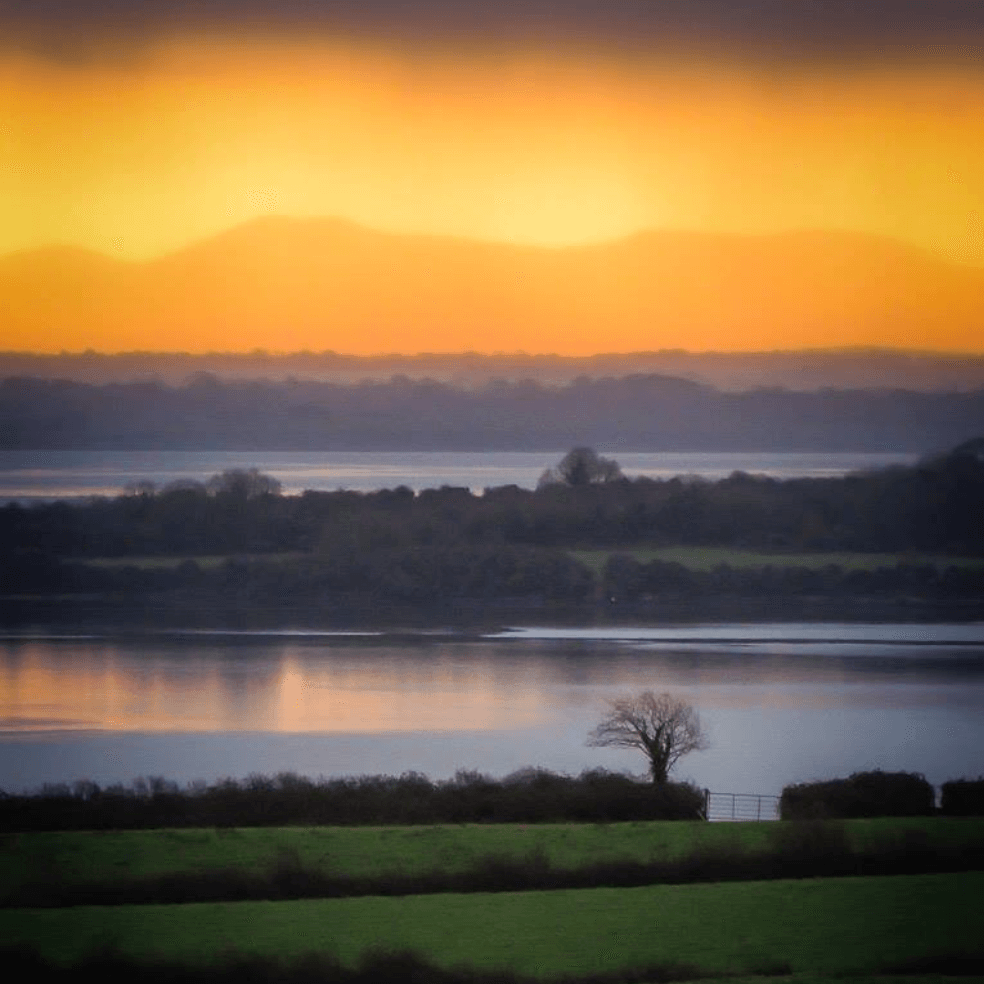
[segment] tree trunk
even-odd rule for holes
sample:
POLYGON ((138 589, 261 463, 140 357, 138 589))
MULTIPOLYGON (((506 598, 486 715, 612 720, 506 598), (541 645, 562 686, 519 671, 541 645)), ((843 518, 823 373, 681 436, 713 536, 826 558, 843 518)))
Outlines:
POLYGON ((666 782, 668 778, 668 770, 666 761, 664 756, 660 756, 651 752, 650 755, 650 770, 652 782, 655 786, 666 782))

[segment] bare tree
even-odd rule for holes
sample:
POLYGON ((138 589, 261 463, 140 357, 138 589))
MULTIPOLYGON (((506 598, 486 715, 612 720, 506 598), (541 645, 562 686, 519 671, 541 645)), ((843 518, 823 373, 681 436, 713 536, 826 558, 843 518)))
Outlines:
POLYGON ((692 706, 668 693, 657 694, 648 690, 637 695, 622 697, 611 702, 609 714, 590 732, 587 745, 597 747, 621 747, 636 748, 646 753, 653 783, 665 782, 671 769, 684 754, 709 748, 709 740, 701 726, 698 714, 692 706))

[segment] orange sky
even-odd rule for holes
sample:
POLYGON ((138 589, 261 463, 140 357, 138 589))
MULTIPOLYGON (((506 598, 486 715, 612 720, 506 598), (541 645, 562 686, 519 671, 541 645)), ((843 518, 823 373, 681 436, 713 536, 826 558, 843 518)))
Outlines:
POLYGON ((453 49, 387 45, 376 40, 215 34, 161 38, 125 57, 52 59, 19 48, 0 52, 0 254, 57 243, 78 245, 131 261, 156 257, 261 215, 340 216, 379 230, 432 233, 550 246, 609 239, 646 228, 753 233, 801 229, 845 229, 895 237, 961 263, 984 265, 984 66, 939 63, 764 64, 678 55, 649 59, 568 45, 453 49))
POLYGON ((848 228, 899 236, 966 262, 984 262, 984 68, 846 70, 840 78, 787 70, 771 76, 738 66, 619 64, 599 58, 522 53, 472 59, 239 39, 235 42, 167 42, 134 62, 68 66, 9 54, 0 61, 3 194, 0 253, 57 242, 79 244, 129 258, 152 257, 260 214, 338 215, 384 230, 439 232, 478 238, 556 244, 619 236, 634 229, 657 227, 746 231, 798 228, 848 228))

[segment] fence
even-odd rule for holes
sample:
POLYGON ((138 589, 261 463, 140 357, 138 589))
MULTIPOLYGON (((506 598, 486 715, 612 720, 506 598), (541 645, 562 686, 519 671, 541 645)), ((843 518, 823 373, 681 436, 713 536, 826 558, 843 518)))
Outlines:
POLYGON ((772 795, 765 795, 738 793, 721 793, 705 790, 705 816, 707 820, 726 821, 770 821, 779 819, 779 797, 772 795))

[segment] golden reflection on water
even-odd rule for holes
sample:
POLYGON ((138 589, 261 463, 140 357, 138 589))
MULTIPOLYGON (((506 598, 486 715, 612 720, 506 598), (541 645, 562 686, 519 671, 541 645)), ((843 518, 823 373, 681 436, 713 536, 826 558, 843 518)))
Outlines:
POLYGON ((452 731, 522 728, 538 724, 546 713, 535 689, 498 685, 483 660, 470 667, 436 657, 425 662, 391 658, 320 660, 286 646, 274 657, 257 660, 230 653, 182 659, 145 654, 135 658, 120 657, 114 646, 76 645, 70 654, 44 644, 29 643, 9 648, 6 659, 0 659, 0 731, 25 732, 78 730, 195 732, 208 731, 319 732, 369 733, 411 731, 452 731))
POLYGON ((756 654, 748 649, 662 650, 640 647, 563 642, 423 643, 321 641, 221 644, 192 640, 148 643, 85 639, 20 639, 0 646, 0 733, 11 735, 58 731, 231 732, 379 734, 389 732, 451 732, 529 729, 565 720, 591 722, 615 694, 647 688, 679 692, 711 717, 721 713, 797 711, 826 713, 849 708, 923 708, 979 704, 982 668, 978 652, 928 649, 890 658, 880 650, 835 657, 819 653, 825 647, 772 647, 756 654))

